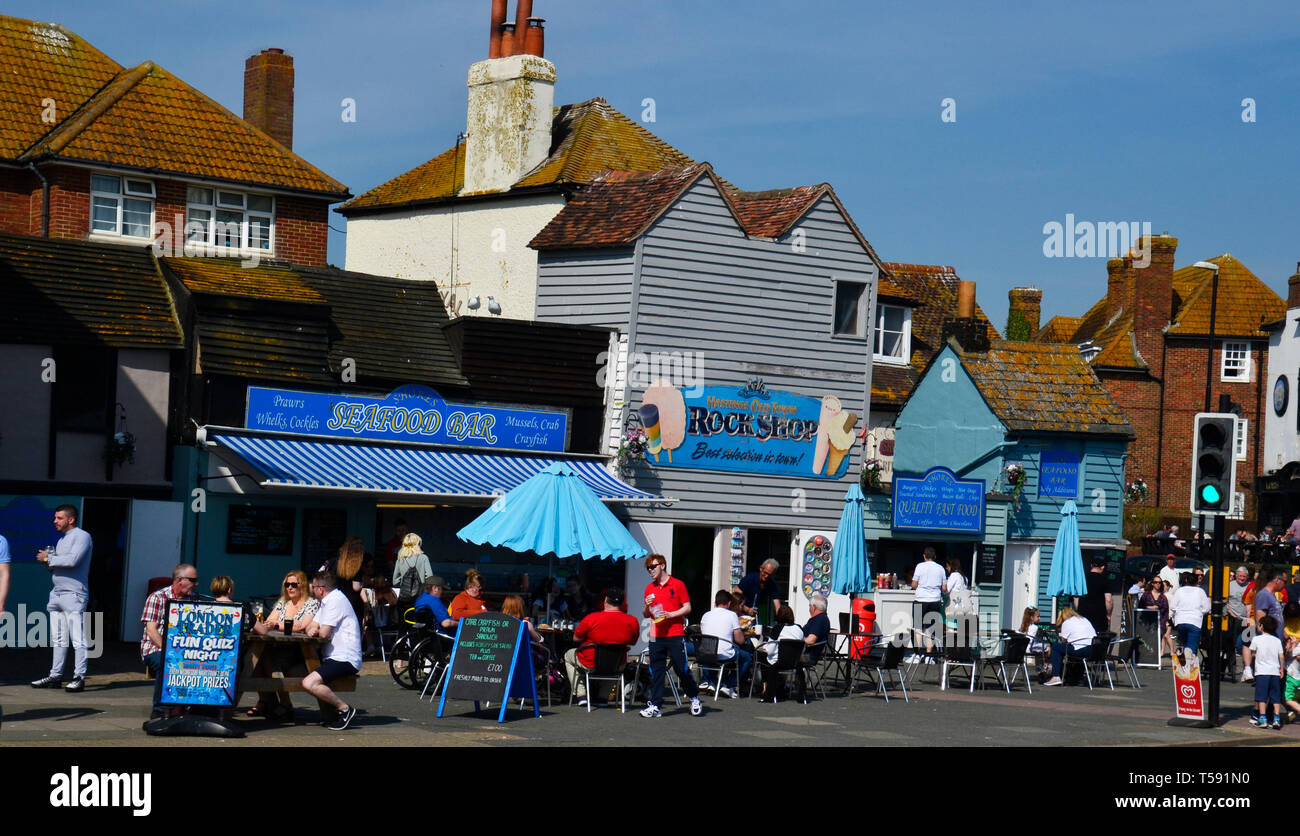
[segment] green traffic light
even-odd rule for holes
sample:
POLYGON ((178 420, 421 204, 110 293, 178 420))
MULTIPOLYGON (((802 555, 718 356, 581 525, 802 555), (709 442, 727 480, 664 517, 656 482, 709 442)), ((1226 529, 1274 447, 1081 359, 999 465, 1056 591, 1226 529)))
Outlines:
POLYGON ((1217 505, 1221 500, 1221 494, 1216 486, 1210 484, 1202 487, 1200 492, 1202 500, 1206 503, 1212 505, 1217 505))

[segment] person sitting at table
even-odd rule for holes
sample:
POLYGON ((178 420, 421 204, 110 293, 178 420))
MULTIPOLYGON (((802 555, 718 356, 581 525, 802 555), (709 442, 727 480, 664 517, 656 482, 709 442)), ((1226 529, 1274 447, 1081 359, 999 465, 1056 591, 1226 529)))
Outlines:
POLYGON ((563 597, 558 587, 558 583, 554 577, 546 577, 538 587, 537 593, 532 605, 532 617, 536 622, 548 624, 559 619, 561 610, 564 605, 563 597))
MULTIPOLYGON (((702 635, 716 637, 718 641, 717 655, 719 660, 725 662, 737 661, 738 670, 732 672, 718 692, 723 696, 738 698, 739 682, 748 670, 752 661, 752 655, 746 650, 744 635, 737 615, 732 609, 732 594, 726 590, 719 590, 715 595, 713 608, 701 617, 700 626, 702 635)), ((712 683, 701 681, 701 688, 712 688, 712 683)))
POLYGON ((571 620, 580 620, 591 612, 590 597, 577 572, 569 574, 566 580, 562 606, 566 612, 567 618, 571 620))
POLYGON ((486 603, 481 597, 483 584, 482 578, 478 571, 471 569, 465 573, 465 583, 464 590, 454 598, 449 608, 449 613, 451 618, 458 621, 465 617, 479 614, 489 609, 486 603))
POLYGON ((501 612, 506 615, 519 619, 527 626, 530 638, 533 643, 540 644, 543 640, 530 618, 525 615, 524 604, 522 597, 515 595, 509 595, 503 600, 501 612))
POLYGON ((1068 606, 1062 608, 1058 616, 1058 622, 1061 641, 1053 645, 1051 655, 1053 677, 1043 684, 1047 686, 1058 686, 1064 684, 1061 675, 1065 669, 1066 656, 1083 659, 1089 655, 1092 642, 1097 633, 1091 622, 1068 606))
POLYGON ((214 577, 210 584, 210 592, 216 602, 233 602, 234 581, 231 577, 223 575, 219 575, 214 577))
POLYGON ((585 678, 581 673, 595 666, 595 650, 590 645, 602 644, 630 646, 636 642, 640 635, 640 623, 635 617, 624 611, 625 594, 622 588, 612 587, 606 590, 601 611, 591 613, 582 620, 574 631, 576 646, 566 651, 563 658, 573 691, 580 705, 586 705, 585 678))
POLYGON ((777 611, 775 621, 779 631, 775 637, 761 645, 760 649, 766 653, 768 665, 764 670, 764 680, 761 699, 778 699, 785 698, 783 679, 776 674, 776 666, 779 656, 779 641, 785 639, 804 640, 803 629, 794 624, 794 612, 788 605, 783 605, 777 611))
POLYGON ((1047 655, 1049 646, 1040 633, 1039 623, 1041 619, 1041 612, 1035 606, 1027 606, 1023 612, 1018 633, 1029 637, 1029 643, 1026 647, 1026 653, 1035 656, 1035 666, 1039 673, 1040 684, 1047 679, 1046 673, 1047 655))
POLYGON ((437 575, 432 575, 424 583, 422 595, 416 599, 414 606, 416 620, 429 625, 439 632, 454 631, 457 622, 451 617, 447 608, 441 600, 444 584, 443 578, 437 575))
POLYGON ((809 601, 810 618, 802 628, 804 640, 808 647, 805 653, 806 660, 811 663, 815 663, 819 660, 829 640, 830 632, 830 621, 827 615, 828 603, 824 595, 818 593, 810 596, 809 601))
MULTIPOLYGON (((310 593, 309 582, 304 571, 293 570, 287 573, 282 585, 282 593, 265 621, 255 624, 253 629, 260 635, 266 635, 272 631, 283 632, 284 624, 292 619, 292 633, 305 633, 317 614, 320 604, 310 593)), ((279 722, 293 722, 293 706, 288 692, 274 692, 259 692, 259 702, 246 714, 251 717, 262 717, 279 722)), ((274 647, 269 650, 281 671, 298 662, 300 658, 292 648, 274 647)), ((260 676, 270 676, 269 668, 265 659, 254 673, 260 676)))

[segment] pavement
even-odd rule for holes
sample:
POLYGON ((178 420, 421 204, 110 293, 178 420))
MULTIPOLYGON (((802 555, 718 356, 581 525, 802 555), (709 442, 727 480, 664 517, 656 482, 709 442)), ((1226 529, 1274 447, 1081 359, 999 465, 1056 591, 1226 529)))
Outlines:
POLYGON ((1012 694, 992 687, 972 693, 962 686, 942 692, 933 680, 909 687, 910 703, 894 690, 888 703, 870 692, 846 697, 835 691, 810 703, 761 703, 756 700, 705 697, 705 714, 697 719, 668 702, 663 719, 641 719, 638 704, 622 715, 615 707, 542 706, 540 719, 512 706, 504 723, 496 723, 496 709, 475 714, 471 702, 452 701, 442 719, 435 716, 436 706, 395 684, 382 662, 366 662, 355 693, 345 696, 361 710, 352 728, 336 733, 317 725, 321 715, 313 699, 296 693, 298 725, 273 725, 261 720, 235 719, 247 736, 241 739, 149 737, 140 728, 148 716, 152 690, 134 645, 113 643, 92 664, 84 693, 32 689, 28 683, 48 672, 48 649, 0 650, 0 747, 200 746, 224 748, 278 746, 632 747, 667 746, 702 747, 809 746, 818 747, 1257 746, 1300 745, 1300 723, 1277 731, 1255 729, 1248 724, 1253 686, 1225 682, 1222 689, 1221 727, 1210 729, 1171 727, 1173 682, 1170 670, 1140 669, 1141 689, 1131 689, 1121 674, 1115 688, 1035 687, 1031 696, 1021 682, 1012 694))

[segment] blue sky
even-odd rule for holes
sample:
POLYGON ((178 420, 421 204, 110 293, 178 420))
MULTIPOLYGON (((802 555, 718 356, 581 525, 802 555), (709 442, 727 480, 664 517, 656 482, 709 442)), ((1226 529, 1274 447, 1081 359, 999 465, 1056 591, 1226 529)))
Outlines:
MULTIPOLYGON (((1005 326, 1007 289, 1029 283, 1044 290, 1044 315, 1079 315, 1106 290, 1104 258, 1045 258, 1043 225, 1072 213, 1078 221, 1143 222, 1180 238, 1177 266, 1229 251, 1282 295, 1300 257, 1296 146, 1300 133, 1300 4, 1207 2, 978 4, 964 3, 734 2, 535 0, 535 14, 548 19, 546 55, 558 67, 557 104, 601 96, 635 119, 645 97, 655 98, 655 133, 742 187, 755 190, 829 181, 884 260, 954 265, 963 278, 978 281, 978 299, 1000 330, 1005 326), (940 121, 944 98, 956 101, 956 122, 940 121), (1242 122, 1244 98, 1255 100, 1256 122, 1242 122)), ((467 68, 486 56, 490 0, 411 3, 187 2, 168 4, 9 1, 6 14, 63 23, 125 66, 152 59, 237 113, 241 111, 244 58, 269 45, 294 55, 296 71, 295 150, 359 194, 437 155, 464 129, 467 68), (356 99, 357 123, 342 122, 340 100, 356 99)), ((345 236, 333 233, 329 258, 342 266, 345 236)))

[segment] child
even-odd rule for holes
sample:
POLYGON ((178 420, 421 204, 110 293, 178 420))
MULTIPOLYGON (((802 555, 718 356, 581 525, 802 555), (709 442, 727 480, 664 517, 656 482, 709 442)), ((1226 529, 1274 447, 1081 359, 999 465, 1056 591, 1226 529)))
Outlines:
POLYGON ((1290 661, 1287 667, 1284 688, 1284 702, 1287 709, 1287 722, 1293 722, 1300 713, 1300 672, 1300 640, 1287 633, 1286 651, 1290 661))
POLYGON ((1255 712, 1250 719, 1251 726, 1268 727, 1279 731, 1282 727, 1280 712, 1281 695, 1281 676, 1284 662, 1282 642, 1273 634, 1278 626, 1273 616, 1265 616, 1260 621, 1260 632, 1252 639, 1250 647, 1254 657, 1255 679, 1255 712))

